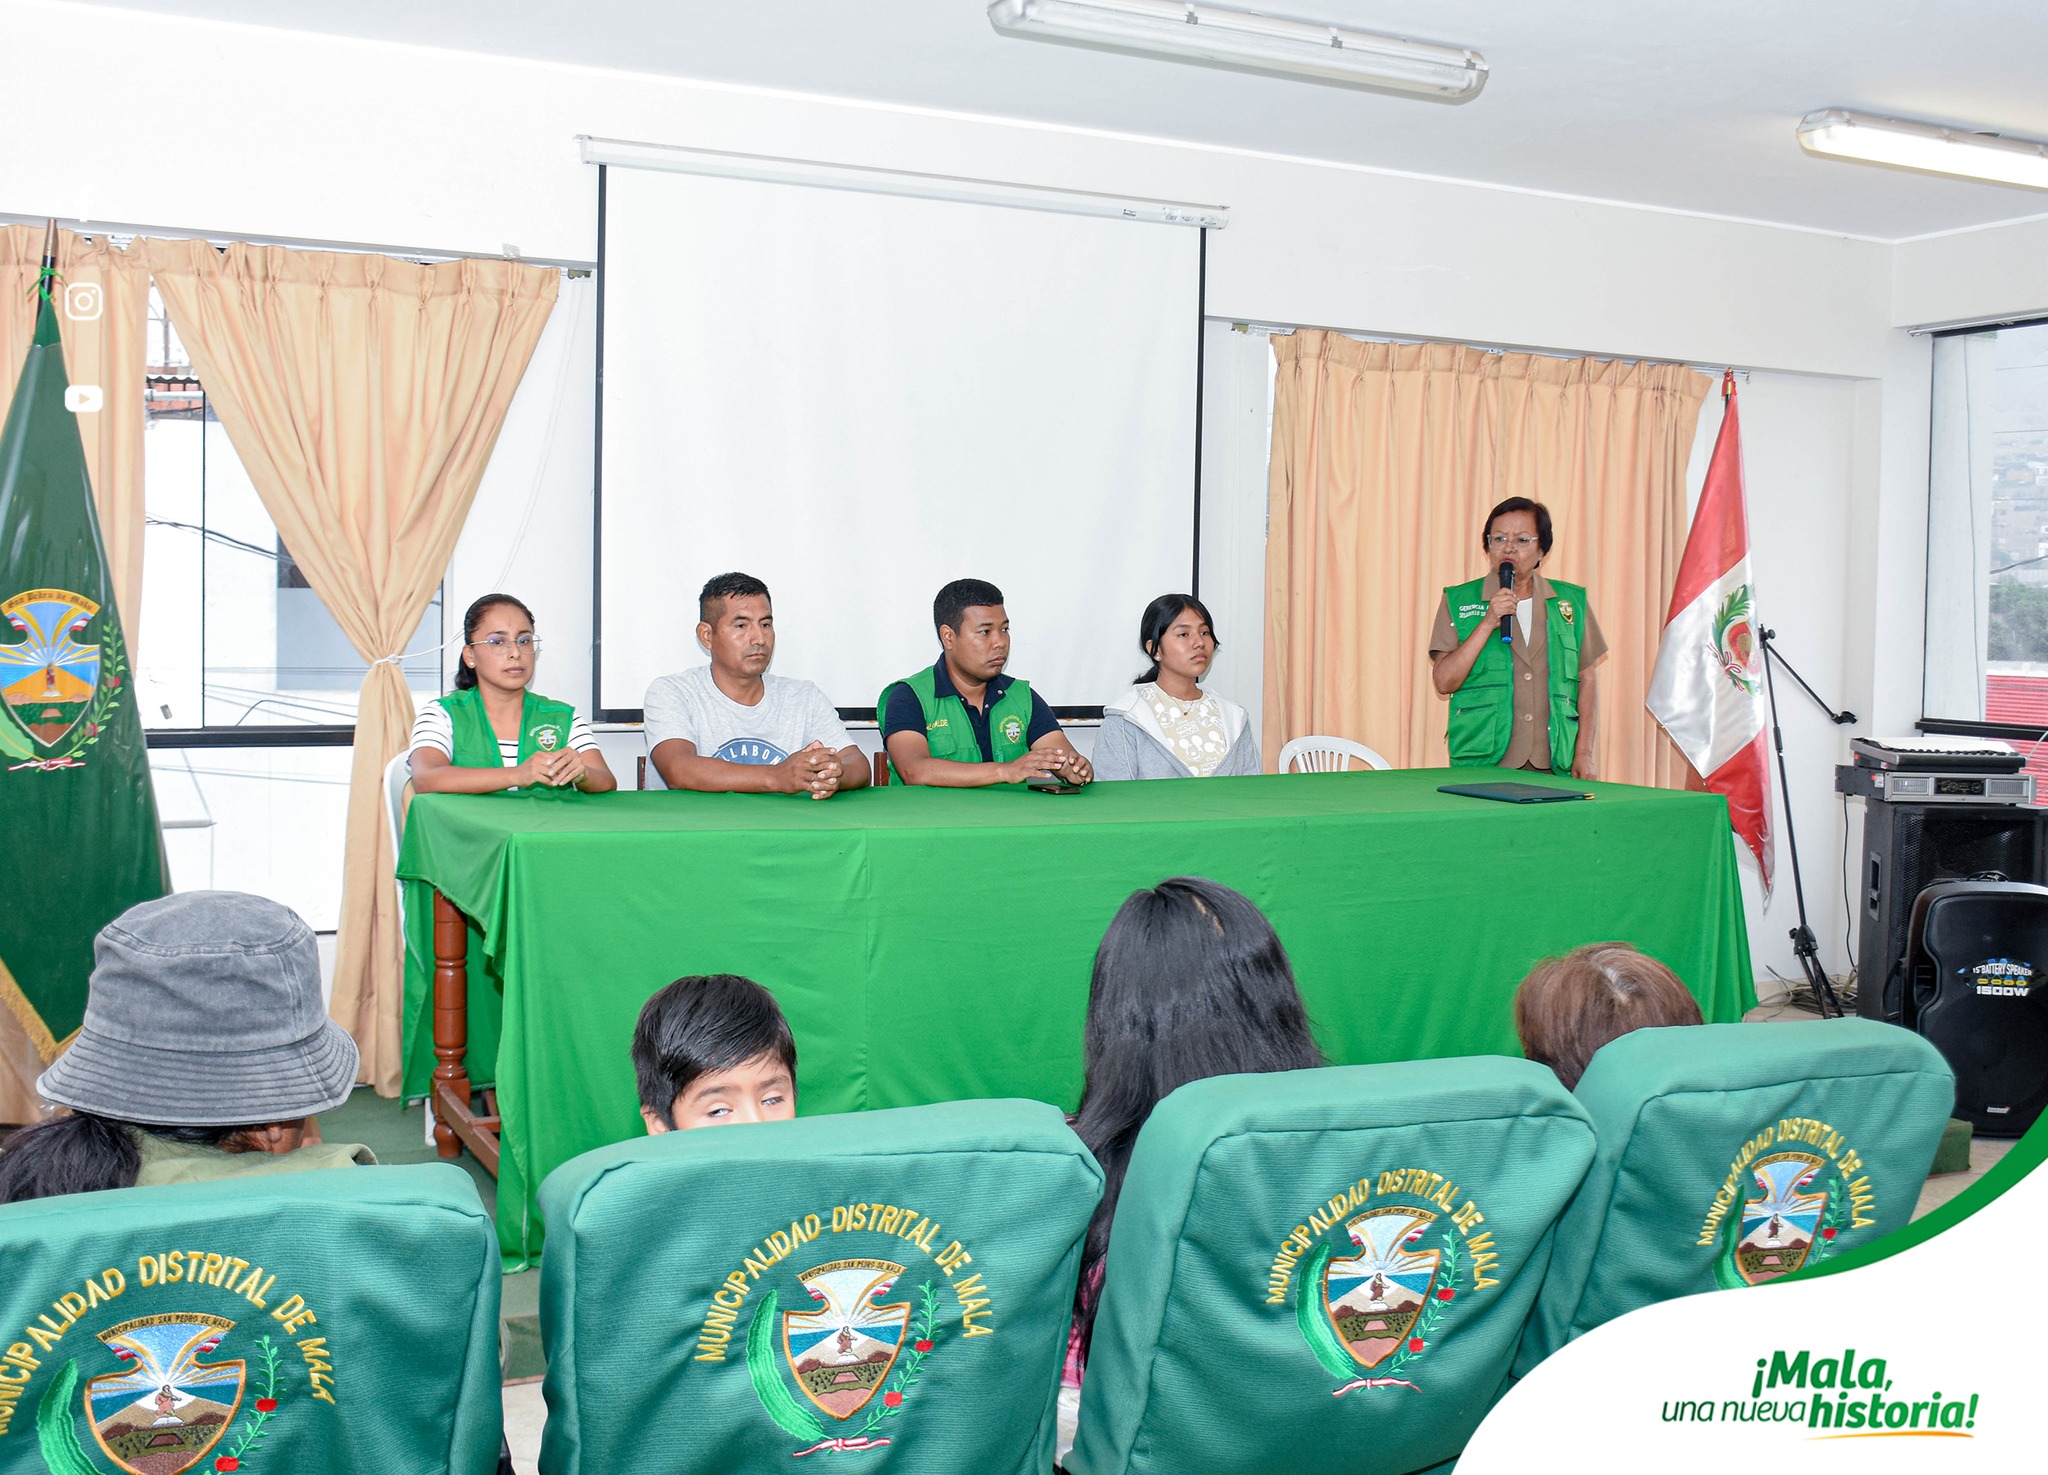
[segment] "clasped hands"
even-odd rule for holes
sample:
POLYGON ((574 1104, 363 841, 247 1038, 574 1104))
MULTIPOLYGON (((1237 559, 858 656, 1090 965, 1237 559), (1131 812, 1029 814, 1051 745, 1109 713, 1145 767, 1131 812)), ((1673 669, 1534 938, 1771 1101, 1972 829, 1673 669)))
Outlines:
POLYGON ((781 778, 778 791, 791 794, 806 793, 814 800, 827 799, 839 790, 844 774, 844 764, 836 751, 816 741, 775 766, 781 778))
POLYGON ((534 754, 517 768, 517 787, 541 786, 558 788, 578 785, 587 772, 587 766, 580 752, 573 748, 561 748, 534 754))

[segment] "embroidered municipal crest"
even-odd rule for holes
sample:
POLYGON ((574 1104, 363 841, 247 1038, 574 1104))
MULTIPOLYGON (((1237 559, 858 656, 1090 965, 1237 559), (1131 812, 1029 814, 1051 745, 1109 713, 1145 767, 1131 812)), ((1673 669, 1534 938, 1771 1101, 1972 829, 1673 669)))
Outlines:
POLYGON ((912 1309, 908 1301, 880 1305, 904 1271, 903 1265, 884 1261, 856 1259, 816 1266, 797 1277, 819 1306, 815 1310, 786 1312, 783 1317, 783 1348, 799 1387, 810 1400, 837 1420, 846 1420, 866 1405, 887 1377, 901 1350, 912 1309))
POLYGON ((42 770, 83 766, 77 756, 96 741, 111 718, 127 667, 118 629, 113 619, 101 620, 98 644, 90 638, 102 606, 81 595, 61 589, 33 589, 0 602, 0 618, 20 639, 0 640, 0 700, 13 722, 0 724, 0 755, 26 760, 10 767, 42 770))
POLYGON ((1842 1236, 1875 1223, 1875 1191, 1860 1155, 1829 1123, 1807 1118, 1786 1118, 1762 1128, 1745 1142, 1705 1217, 1695 1245, 1716 1250, 1713 1279, 1722 1289, 1761 1284, 1823 1261, 1841 1249, 1842 1236))
POLYGON ((533 740, 537 749, 542 752, 551 752, 561 744, 561 733, 559 727, 553 724, 536 726, 532 731, 533 740))
POLYGON ((1750 586, 1745 583, 1732 590, 1719 605, 1714 618, 1712 652, 1716 663, 1732 683, 1745 694, 1754 696, 1760 687, 1753 621, 1753 598, 1750 586))
POLYGON ((97 1336, 123 1364, 123 1370, 87 1379, 84 1391, 87 1415, 100 1448, 130 1475, 177 1475, 207 1456, 241 1407, 247 1366, 242 1359, 207 1362, 236 1323, 207 1314, 147 1316, 103 1330, 97 1336))
POLYGON ((225 1252, 168 1249, 107 1268, 62 1291, 0 1351, 0 1437, 18 1417, 33 1416, 33 1440, 52 1475, 179 1475, 187 1471, 254 1474, 282 1405, 303 1409, 315 1402, 336 1406, 336 1380, 328 1336, 303 1296, 277 1294, 277 1274, 225 1252))
POLYGON ((1005 718, 1001 726, 1002 735, 1006 741, 1013 743, 1022 741, 1024 734, 1024 725, 1019 718, 1013 715, 1005 718))
POLYGON ((1824 1160, 1803 1151, 1763 1157, 1750 1168, 1761 1197, 1745 1200, 1736 1234, 1735 1257, 1737 1271, 1745 1282, 1752 1285, 1799 1269, 1819 1239, 1822 1219, 1832 1197, 1828 1188, 1814 1188, 1826 1165, 1824 1160))
POLYGON ((1266 1304, 1283 1308, 1293 1295, 1296 1328, 1316 1362, 1340 1385, 1330 1391, 1333 1398, 1360 1389, 1421 1386, 1409 1375, 1454 1326, 1459 1295, 1496 1286, 1499 1252, 1491 1233, 1480 1228, 1486 1216, 1449 1178, 1425 1168, 1402 1168, 1362 1177, 1316 1209, 1284 1239, 1269 1271, 1266 1304))
MULTIPOLYGON (((1371 1369, 1403 1345, 1427 1304, 1445 1251, 1421 1245, 1437 1215, 1400 1208, 1369 1209, 1344 1225, 1357 1254, 1329 1258, 1322 1276, 1323 1299, 1342 1346, 1361 1367, 1371 1369)), ((1456 1271, 1456 1249, 1451 1246, 1451 1271, 1456 1271)))
POLYGON ((714 1289, 696 1340, 695 1363, 712 1365, 706 1375, 721 1375, 737 1361, 764 1416, 802 1446, 788 1451, 792 1457, 880 1448, 894 1442, 894 1420, 916 1413, 929 1359, 962 1355, 952 1346, 994 1334, 992 1298, 981 1272, 968 1270, 975 1257, 957 1240, 943 1241, 939 1222, 900 1205, 840 1204, 791 1221, 765 1236, 714 1289))

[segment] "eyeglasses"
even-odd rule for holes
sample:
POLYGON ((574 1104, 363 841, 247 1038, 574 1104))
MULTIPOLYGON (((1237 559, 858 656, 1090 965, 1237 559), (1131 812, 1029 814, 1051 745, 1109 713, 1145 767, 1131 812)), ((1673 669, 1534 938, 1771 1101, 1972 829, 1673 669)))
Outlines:
POLYGON ((509 640, 503 636, 494 634, 480 641, 468 642, 472 646, 483 646, 499 654, 515 650, 521 654, 536 653, 542 648, 540 640, 532 635, 521 635, 509 640))
POLYGON ((1538 537, 1527 535, 1488 535, 1486 541, 1489 546, 1503 551, 1511 547, 1518 547, 1525 550, 1536 546, 1539 542, 1538 537))

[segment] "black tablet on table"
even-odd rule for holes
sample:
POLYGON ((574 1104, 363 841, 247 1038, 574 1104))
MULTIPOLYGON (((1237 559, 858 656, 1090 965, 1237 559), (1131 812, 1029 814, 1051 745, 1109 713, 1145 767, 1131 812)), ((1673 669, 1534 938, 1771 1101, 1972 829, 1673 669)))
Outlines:
POLYGON ((1438 786, 1438 792, 1519 804, 1554 802, 1591 799, 1590 792, 1517 782, 1492 782, 1438 786))

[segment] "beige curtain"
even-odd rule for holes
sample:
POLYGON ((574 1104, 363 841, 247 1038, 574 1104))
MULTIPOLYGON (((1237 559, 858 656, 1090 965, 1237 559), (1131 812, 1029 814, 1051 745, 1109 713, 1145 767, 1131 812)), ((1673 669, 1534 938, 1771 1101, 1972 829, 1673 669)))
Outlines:
POLYGON ((25 1125, 40 1119, 40 1099, 33 1086, 49 1062, 44 1055, 44 1042, 50 1038, 38 1019, 32 1032, 29 1021, 19 1017, 10 1006, 10 999, 21 999, 18 987, 7 971, 4 959, 0 959, 0 1125, 25 1125))
POLYGON ((400 1089, 401 950, 391 842, 383 814, 381 770, 405 745, 414 711, 397 656, 415 629, 442 576, 511 400, 558 293, 557 272, 493 259, 425 266, 380 256, 232 245, 223 253, 202 242, 150 241, 146 251, 161 296, 235 448, 295 560, 362 657, 373 662, 361 686, 349 799, 342 907, 331 1011, 362 1048, 362 1078, 388 1097, 400 1089))
POLYGON ((1612 652, 1598 669, 1598 733, 1594 751, 1603 779, 1676 786, 1685 765, 1642 706, 1687 528, 1684 474, 1709 377, 1681 366, 1496 353, 1459 346, 1361 343, 1334 333, 1305 331, 1273 340, 1277 371, 1270 468, 1264 735, 1268 768, 1288 737, 1328 733, 1364 742, 1400 767, 1444 766, 1447 707, 1431 685, 1426 651, 1441 588, 1485 573, 1481 521, 1494 503, 1517 494, 1543 501, 1553 513, 1556 546, 1543 571, 1583 585, 1612 652))
MULTIPOLYGON (((143 476, 146 354, 149 276, 139 253, 114 249, 103 237, 90 240, 70 231, 58 232, 59 317, 68 381, 74 385, 99 385, 103 391, 103 410, 79 416, 84 452, 123 629, 133 659, 140 631, 144 523, 143 476), (97 316, 71 317, 62 291, 69 289, 74 310, 90 314, 92 290, 99 293, 97 316)), ((0 416, 10 403, 37 317, 33 289, 40 269, 45 232, 43 226, 0 226, 0 416)))

